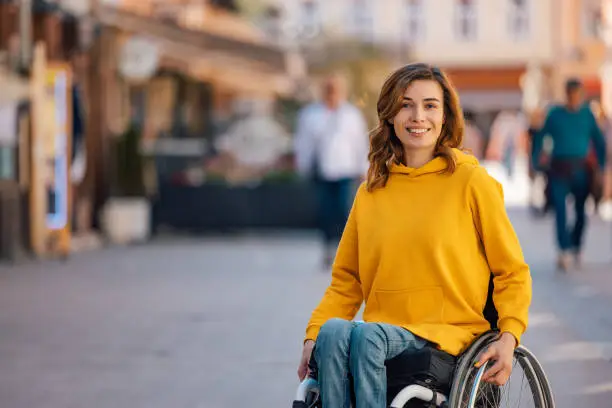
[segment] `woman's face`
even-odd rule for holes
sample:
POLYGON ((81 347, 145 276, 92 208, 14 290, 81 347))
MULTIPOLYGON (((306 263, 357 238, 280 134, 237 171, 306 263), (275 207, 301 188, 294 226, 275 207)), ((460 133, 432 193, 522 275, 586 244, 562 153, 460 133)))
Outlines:
POLYGON ((440 135, 444 121, 444 106, 443 91, 440 85, 435 80, 416 80, 411 83, 404 92, 402 107, 392 121, 394 128, 396 134, 406 151, 415 150, 433 150, 440 135))

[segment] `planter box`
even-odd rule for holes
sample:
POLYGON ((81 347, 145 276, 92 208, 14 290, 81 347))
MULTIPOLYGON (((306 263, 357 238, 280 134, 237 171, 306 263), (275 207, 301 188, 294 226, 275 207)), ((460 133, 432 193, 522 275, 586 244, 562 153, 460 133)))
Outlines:
POLYGON ((241 229, 310 229, 316 227, 316 198, 314 186, 308 182, 271 182, 252 187, 242 186, 236 187, 223 185, 209 184, 198 186, 181 186, 166 184, 160 185, 159 196, 153 207, 153 222, 155 227, 165 225, 180 229, 196 231, 223 231, 241 229))
POLYGON ((151 204, 147 198, 127 198, 111 197, 105 205, 102 211, 102 230, 108 240, 114 244, 126 244, 142 242, 148 240, 151 234, 151 204))

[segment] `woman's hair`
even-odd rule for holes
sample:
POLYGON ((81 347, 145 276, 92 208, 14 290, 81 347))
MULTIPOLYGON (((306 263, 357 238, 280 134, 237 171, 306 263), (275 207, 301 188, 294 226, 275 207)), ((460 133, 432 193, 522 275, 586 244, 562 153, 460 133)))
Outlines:
POLYGON ((392 123, 394 118, 402 108, 404 94, 409 85, 415 80, 432 80, 437 82, 443 90, 443 99, 444 123, 434 151, 434 157, 443 157, 447 162, 446 172, 453 173, 456 168, 456 158, 451 148, 462 148, 464 128, 464 119, 457 94, 449 79, 440 69, 421 63, 414 63, 402 67, 391 74, 385 82, 381 90, 377 104, 377 109, 379 122, 377 126, 370 134, 369 168, 367 176, 367 190, 371 191, 385 186, 389 177, 390 172, 389 167, 393 164, 405 164, 403 146, 396 134, 392 123))

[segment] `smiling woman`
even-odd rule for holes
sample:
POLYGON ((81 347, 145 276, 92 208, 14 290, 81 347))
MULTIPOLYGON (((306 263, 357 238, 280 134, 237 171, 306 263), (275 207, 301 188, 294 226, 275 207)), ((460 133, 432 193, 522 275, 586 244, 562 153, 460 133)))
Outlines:
POLYGON ((439 84, 432 80, 418 80, 411 83, 407 88, 404 94, 402 108, 393 119, 392 123, 396 135, 404 147, 404 164, 410 167, 420 167, 428 161, 426 156, 419 157, 419 150, 430 155, 434 149, 444 123, 443 92, 439 84))
POLYGON ((423 64, 410 64, 395 71, 384 84, 377 104, 378 126, 371 134, 368 179, 358 190, 333 263, 331 283, 307 325, 303 351, 298 370, 300 378, 305 378, 311 356, 317 364, 322 407, 350 408, 351 382, 357 407, 382 408, 387 406, 385 363, 403 353, 414 354, 428 346, 457 357, 479 336, 494 326, 501 332, 480 357, 478 367, 486 368, 482 380, 497 385, 506 384, 512 371, 513 353, 526 328, 531 295, 531 277, 514 230, 506 212, 501 187, 472 156, 461 151, 464 129, 463 117, 456 93, 447 78, 439 69, 423 64), (362 323, 351 322, 365 301, 362 323))
POLYGON ((396 71, 387 80, 382 88, 377 108, 379 117, 379 124, 371 134, 370 169, 368 176, 368 191, 385 186, 390 173, 389 164, 401 164, 414 168, 420 167, 435 157, 443 157, 448 164, 446 171, 453 173, 457 165, 451 149, 462 147, 464 124, 462 112, 457 94, 446 75, 438 69, 424 64, 412 64, 396 71))

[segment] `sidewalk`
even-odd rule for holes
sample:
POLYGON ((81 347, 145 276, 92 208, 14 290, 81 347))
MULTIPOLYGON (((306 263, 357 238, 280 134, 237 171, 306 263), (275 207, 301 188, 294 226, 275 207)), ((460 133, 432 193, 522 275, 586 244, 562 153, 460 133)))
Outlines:
MULTIPOLYGON (((296 370, 306 321, 330 281, 330 273, 320 270, 320 246, 313 234, 247 234, 219 237, 166 237, 142 246, 108 248, 74 255, 67 261, 45 261, 14 267, 0 267, 0 342, 0 407, 5 408, 64 408, 68 407, 109 408, 229 408, 247 404, 252 408, 290 406, 297 384, 296 370)), ((558 408, 608 406, 612 392, 598 389, 612 378, 610 362, 612 286, 599 281, 604 270, 560 277, 554 271, 551 219, 534 220, 524 211, 510 211, 535 279, 531 327, 524 340, 543 362, 558 395, 558 408), (601 291, 589 296, 588 290, 601 291)), ((601 265, 610 255, 598 253, 610 247, 609 225, 593 223, 587 255, 588 265, 601 265)))
POLYGON ((568 273, 559 272, 556 267, 556 251, 554 231, 554 214, 550 214, 543 218, 532 218, 527 211, 514 209, 509 212, 522 245, 525 256, 530 266, 535 281, 542 276, 548 276, 545 285, 555 285, 561 281, 567 291, 566 296, 582 298, 589 298, 598 297, 612 302, 612 223, 604 221, 600 217, 590 216, 587 228, 582 268, 572 268, 568 273))

